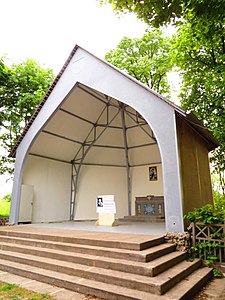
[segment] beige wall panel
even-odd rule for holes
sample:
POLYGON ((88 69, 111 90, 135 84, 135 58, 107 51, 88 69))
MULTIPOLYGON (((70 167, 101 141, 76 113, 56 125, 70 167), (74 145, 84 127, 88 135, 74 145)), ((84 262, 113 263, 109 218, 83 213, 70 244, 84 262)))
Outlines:
POLYGON ((134 146, 146 144, 151 143, 155 143, 155 141, 147 134, 151 134, 151 132, 149 126, 145 125, 144 127, 143 125, 144 130, 139 127, 137 127, 131 128, 127 130, 127 139, 129 146, 134 146))
POLYGON ((69 220, 70 202, 71 171, 71 165, 62 163, 30 156, 27 160, 24 170, 23 175, 23 184, 32 185, 34 188, 34 194, 33 207, 32 222, 47 222, 69 220))
POLYGON ((164 195, 163 188, 162 168, 162 164, 156 164, 151 166, 157 166, 158 181, 150 181, 149 178, 149 167, 152 165, 146 166, 135 167, 131 168, 132 190, 132 213, 134 216, 135 212, 135 197, 148 196, 146 195, 162 196, 164 195))
POLYGON ((145 164, 156 163, 161 162, 161 159, 159 150, 158 145, 151 145, 153 146, 148 146, 140 148, 129 149, 129 156, 130 164, 132 165, 145 164))
POLYGON ((71 96, 66 100, 62 107, 63 108, 82 117, 91 121, 91 122, 95 122, 98 118, 100 113, 103 109, 105 106, 105 104, 94 98, 88 94, 87 94, 77 87, 73 92, 71 96))
POLYGON ((45 133, 41 133, 35 141, 31 148, 30 153, 37 154, 44 156, 49 156, 56 159, 61 159, 70 162, 73 157, 80 147, 80 145, 66 140, 57 138, 51 135, 49 135, 45 133))
POLYGON ((45 126, 44 130, 49 131, 68 138, 76 140, 81 141, 85 140, 87 133, 91 130, 92 126, 92 124, 90 124, 73 116, 72 116, 61 111, 58 111, 54 116, 48 123, 47 126, 45 126))
POLYGON ((108 128, 101 136, 97 141, 96 144, 101 145, 107 145, 118 146, 123 147, 124 145, 124 139, 122 130, 112 128, 108 128))
POLYGON ((98 147, 92 147, 88 153, 84 161, 84 163, 101 164, 119 165, 123 166, 127 165, 125 163, 125 151, 122 149, 117 149, 98 147))
POLYGON ((109 167, 87 166, 83 166, 80 173, 79 184, 75 209, 75 220, 97 219, 98 215, 96 212, 96 199, 98 195, 111 194, 115 195, 116 208, 117 212, 116 214, 116 218, 122 217, 128 214, 127 186, 126 175, 126 169, 124 168, 109 167))
POLYGON ((213 203, 210 173, 208 155, 208 150, 204 141, 201 137, 194 132, 192 128, 185 123, 181 119, 177 118, 177 122, 178 140, 179 147, 180 165, 182 186, 183 196, 183 210, 185 215, 189 211, 202 206, 208 203, 213 203))

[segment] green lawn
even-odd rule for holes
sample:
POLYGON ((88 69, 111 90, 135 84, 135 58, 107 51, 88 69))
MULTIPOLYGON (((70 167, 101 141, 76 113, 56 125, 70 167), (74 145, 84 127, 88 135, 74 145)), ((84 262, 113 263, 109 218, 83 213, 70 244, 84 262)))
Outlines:
POLYGON ((7 217, 9 216, 10 208, 10 203, 9 201, 4 199, 0 199, 0 216, 7 217))
POLYGON ((53 299, 52 297, 46 294, 40 294, 30 291, 27 290, 15 284, 11 284, 5 283, 0 282, 0 299, 5 300, 48 300, 53 299))

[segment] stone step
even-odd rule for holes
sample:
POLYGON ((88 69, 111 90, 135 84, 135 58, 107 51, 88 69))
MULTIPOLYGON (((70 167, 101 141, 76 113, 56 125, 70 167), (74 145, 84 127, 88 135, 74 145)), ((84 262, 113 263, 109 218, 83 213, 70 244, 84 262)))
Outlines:
POLYGON ((124 216, 124 218, 120 220, 122 221, 129 222, 165 222, 165 218, 164 217, 156 216, 124 216))
POLYGON ((31 255, 31 256, 47 258, 70 262, 77 263, 89 266, 95 266, 101 268, 109 269, 119 271, 125 271, 128 273, 136 274, 153 277, 160 273, 164 271, 185 259, 187 254, 183 252, 175 251, 153 260, 149 262, 138 262, 120 259, 98 256, 91 255, 79 253, 67 252, 59 250, 49 249, 43 249, 29 246, 8 244, 1 243, 0 258, 5 259, 21 262, 21 259, 26 259, 26 256, 31 255))
POLYGON ((167 297, 172 300, 188 300, 193 299, 194 295, 201 290, 201 288, 205 286, 208 281, 210 281, 213 275, 212 268, 210 268, 204 267, 197 270, 188 276, 183 280, 166 293, 167 297))
POLYGON ((8 227, 0 229, 0 235, 4 236, 19 237, 29 239, 44 240, 57 242, 64 243, 69 243, 87 245, 97 246, 109 248, 113 248, 135 250, 142 250, 164 243, 164 237, 160 236, 141 235, 127 234, 121 234, 102 232, 98 232, 98 236, 95 231, 84 231, 68 230, 52 229, 47 231, 43 228, 27 227, 20 228, 20 226, 15 227, 11 226, 12 227, 8 227))
POLYGON ((197 270, 201 264, 201 260, 186 261, 186 253, 174 251, 175 246, 164 242, 164 238, 160 236, 155 236, 98 232, 69 230, 23 226, 13 226, 0 229, 0 269, 22 276, 34 279, 82 293, 93 295, 106 299, 152 299, 179 300, 183 299, 190 300, 193 294, 199 290, 211 276, 212 272, 209 268, 197 270))
POLYGON ((116 258, 121 259, 126 259, 134 261, 147 262, 174 251, 175 249, 175 245, 166 243, 161 244, 141 251, 125 249, 120 249, 114 248, 110 249, 105 247, 86 245, 54 242, 22 238, 7 236, 0 236, 0 243, 5 245, 11 243, 15 245, 10 245, 10 247, 17 245, 23 245, 35 247, 45 248, 65 251, 67 252, 71 252, 101 256, 116 258))
POLYGON ((71 290, 76 292, 95 296, 103 299, 110 300, 120 299, 123 300, 159 300, 158 295, 151 294, 144 292, 139 291, 110 284, 100 283, 96 284, 96 282, 88 279, 80 279, 82 278, 64 274, 63 275, 60 273, 42 269, 35 267, 29 267, 29 268, 25 265, 9 261, 7 262, 0 259, 0 270, 4 271, 35 280, 47 283, 52 285, 71 290))
POLYGON ((1 250, 0 259, 8 260, 20 264, 27 265, 27 270, 31 267, 35 267, 43 269, 42 273, 45 273, 45 270, 54 271, 62 273, 62 279, 65 274, 75 276, 79 273, 79 277, 97 281, 103 283, 111 284, 128 288, 160 295, 163 294, 177 283, 199 267, 201 262, 197 260, 190 262, 184 261, 159 275, 161 276, 151 277, 134 274, 131 275, 125 272, 118 271, 100 268, 95 266, 89 266, 63 261, 59 261, 56 259, 52 259, 22 254, 15 255, 15 254, 9 252, 5 254, 1 250))

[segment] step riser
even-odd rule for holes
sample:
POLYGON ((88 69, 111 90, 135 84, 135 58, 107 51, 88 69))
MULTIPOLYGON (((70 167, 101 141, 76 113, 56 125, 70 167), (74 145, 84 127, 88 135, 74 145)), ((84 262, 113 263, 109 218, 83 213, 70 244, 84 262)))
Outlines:
MULTIPOLYGON (((13 244, 29 246, 57 250, 69 252, 86 254, 91 255, 109 257, 120 259, 135 261, 142 262, 148 262, 157 258, 163 255, 173 252, 175 249, 175 245, 172 245, 169 247, 161 249, 146 255, 143 255, 139 253, 122 253, 105 249, 93 249, 84 247, 77 245, 73 245, 55 244, 50 242, 46 242, 35 240, 37 241, 26 239, 14 239, 6 237, 0 236, 0 242, 3 243, 13 243, 13 244)), ((9 249, 4 248, 7 250, 9 249)))
POLYGON ((156 238, 146 242, 138 243, 127 242, 117 241, 106 241, 94 239, 82 238, 81 237, 77 238, 73 237, 59 236, 44 234, 37 234, 22 232, 4 231, 0 231, 0 235, 14 237, 32 239, 43 240, 65 243, 79 244, 86 245, 98 246, 102 247, 111 248, 125 249, 134 250, 144 250, 151 247, 164 243, 164 238, 162 237, 156 237, 156 238))
POLYGON ((146 255, 146 257, 144 261, 145 262, 149 262, 164 255, 168 254, 174 251, 175 251, 176 247, 176 246, 171 244, 171 247, 170 247, 163 249, 162 249, 157 252, 156 252, 146 255))
MULTIPOLYGON (((13 267, 0 265, 0 269, 3 271, 7 272, 24 277, 42 282, 62 288, 71 290, 80 293, 88 295, 92 295, 106 300, 118 300, 116 299, 125 300, 139 300, 139 299, 131 297, 123 296, 118 293, 112 293, 95 288, 86 287, 81 284, 77 283, 72 283, 65 280, 52 277, 44 275, 45 274, 39 274, 28 271, 21 270, 13 267)), ((141 297, 140 300, 142 300, 141 297)))
POLYGON ((154 267, 151 271, 151 276, 153 277, 159 274, 173 266, 179 263, 180 262, 181 262, 187 258, 187 253, 182 253, 182 254, 178 256, 173 258, 162 264, 160 264, 154 267))
POLYGON ((152 223, 165 223, 165 219, 159 218, 154 218, 156 219, 152 218, 153 219, 147 218, 132 218, 126 217, 120 221, 125 222, 137 222, 152 223))

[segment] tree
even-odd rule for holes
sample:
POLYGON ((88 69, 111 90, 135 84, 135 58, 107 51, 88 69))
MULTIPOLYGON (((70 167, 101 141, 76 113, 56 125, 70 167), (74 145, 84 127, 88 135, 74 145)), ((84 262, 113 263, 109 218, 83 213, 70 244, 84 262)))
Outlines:
POLYGON ((167 74, 172 68, 170 47, 171 48, 170 38, 163 37, 161 30, 149 30, 140 38, 136 38, 132 39, 125 36, 118 45, 117 48, 110 51, 105 55, 105 59, 109 62, 127 73, 157 92, 169 97, 169 86, 167 78, 167 74))
POLYGON ((38 63, 31 59, 30 59, 18 64, 14 64, 10 67, 6 65, 4 58, 0 58, 0 63, 0 147, 5 150, 3 155, 1 156, 0 165, 1 174, 12 174, 13 170, 13 160, 9 160, 8 154, 19 137, 32 115, 36 107, 39 103, 53 79, 53 74, 52 70, 42 68, 38 63))
POLYGON ((135 13, 138 18, 144 21, 148 24, 156 28, 165 25, 172 23, 179 25, 182 20, 192 19, 219 20, 221 21, 224 20, 225 8, 225 1, 221 0, 99 0, 100 4, 104 4, 108 3, 111 4, 113 9, 118 13, 135 13))
POLYGON ((194 112, 213 133, 220 143, 222 145, 215 150, 211 158, 212 164, 212 170, 218 174, 220 183, 220 188, 225 194, 225 87, 225 1, 219 0, 161 0, 157 1, 153 0, 101 0, 100 3, 111 3, 115 11, 121 13, 134 12, 138 18, 155 27, 174 23, 178 29, 178 36, 173 49, 175 63, 179 67, 182 74, 183 82, 182 81, 181 105, 185 108, 194 112))
POLYGON ((219 22, 215 23, 208 28, 202 28, 198 21, 194 24, 186 22, 178 31, 178 35, 174 47, 173 52, 175 56, 175 60, 181 71, 182 76, 181 99, 181 103, 184 108, 191 110, 203 121, 204 125, 212 131, 214 135, 220 143, 220 147, 215 150, 211 158, 213 168, 211 169, 218 174, 220 179, 220 187, 225 195, 225 107, 225 67, 224 63, 225 53, 225 29, 219 22), (214 31, 213 35, 209 34, 209 30, 211 31, 214 26, 214 31))

